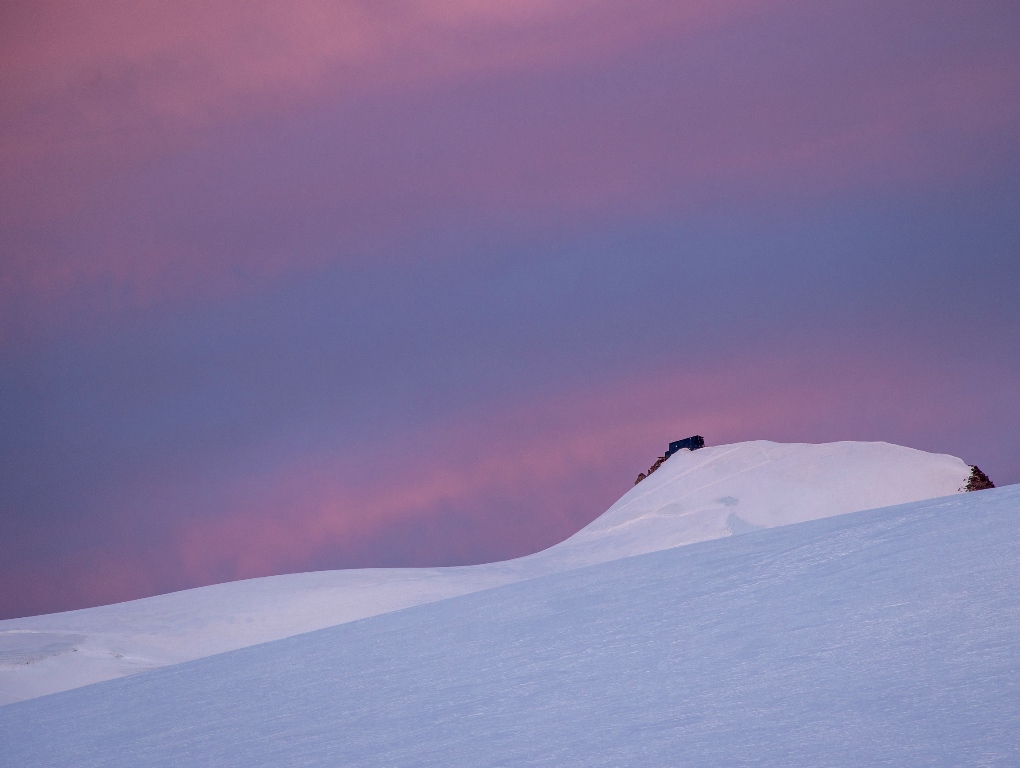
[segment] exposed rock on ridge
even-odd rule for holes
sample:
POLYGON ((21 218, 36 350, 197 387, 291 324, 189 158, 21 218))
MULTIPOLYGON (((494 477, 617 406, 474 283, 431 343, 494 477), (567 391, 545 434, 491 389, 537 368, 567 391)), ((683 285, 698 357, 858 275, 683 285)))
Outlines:
POLYGON ((648 470, 647 473, 640 473, 635 481, 634 485, 636 485, 658 469, 666 459, 666 456, 660 456, 648 470))
POLYGON ((994 484, 987 475, 980 470, 976 465, 971 465, 971 472, 966 484, 961 490, 967 492, 989 489, 994 488, 994 484))

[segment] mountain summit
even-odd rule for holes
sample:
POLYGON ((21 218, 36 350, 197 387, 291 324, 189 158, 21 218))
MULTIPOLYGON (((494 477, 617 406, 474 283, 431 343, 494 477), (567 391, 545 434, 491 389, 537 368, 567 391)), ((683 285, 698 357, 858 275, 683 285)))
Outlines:
POLYGON ((655 473, 631 489, 600 517, 565 541, 541 552, 506 562, 446 568, 360 569, 274 576, 210 586, 108 606, 0 622, 0 705, 187 661, 435 601, 678 546, 857 511, 952 495, 965 487, 973 469, 960 459, 884 443, 779 444, 765 440, 674 452, 655 473))
MULTIPOLYGON (((771 768, 898 766, 1014 766, 1020 764, 1020 715, 1014 682, 1020 673, 1020 485, 865 510, 564 569, 565 556, 598 560, 609 552, 588 545, 617 537, 621 521, 650 522, 654 499, 634 496, 616 507, 616 519, 533 558, 460 571, 474 574, 519 566, 518 581, 135 675, 0 707, 0 764, 30 768, 173 768, 196 765, 244 768, 291 766, 471 766, 761 766, 771 768), (562 570, 537 576, 542 567, 562 570)), ((679 463, 673 469, 691 495, 693 518, 714 521, 718 516, 695 499, 708 492, 679 463)), ((777 504, 758 520, 767 524, 784 510, 777 504)), ((676 523, 685 516, 675 508, 664 515, 676 523)), ((721 508, 741 509, 751 494, 721 508)), ((184 605, 195 611, 197 589, 184 605)))

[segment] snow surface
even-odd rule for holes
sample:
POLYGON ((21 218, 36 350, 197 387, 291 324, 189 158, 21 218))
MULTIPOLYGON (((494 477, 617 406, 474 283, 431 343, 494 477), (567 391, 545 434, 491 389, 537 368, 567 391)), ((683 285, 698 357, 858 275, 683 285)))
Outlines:
POLYGON ((781 444, 755 441, 675 453, 655 473, 629 491, 601 517, 564 542, 534 555, 498 563, 450 568, 344 570, 276 576, 217 585, 108 606, 0 622, 0 705, 145 671, 456 596, 640 554, 781 525, 952 494, 964 485, 971 469, 960 459, 882 443, 781 444))
POLYGON ((667 766, 1020 766, 1020 485, 823 519, 631 557, 471 594, 0 708, 0 764, 28 768, 160 766, 667 766))

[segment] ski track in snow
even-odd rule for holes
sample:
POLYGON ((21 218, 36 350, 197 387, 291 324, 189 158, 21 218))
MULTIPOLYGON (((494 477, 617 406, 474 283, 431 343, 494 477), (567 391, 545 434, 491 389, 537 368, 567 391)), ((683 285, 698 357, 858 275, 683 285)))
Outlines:
POLYGON ((883 443, 780 444, 756 441, 676 453, 652 475, 630 490, 601 517, 565 541, 543 552, 505 562, 451 568, 369 569, 284 575, 217 585, 97 608, 0 622, 0 705, 137 673, 422 604, 635 555, 791 523, 956 493, 966 480, 970 468, 959 459, 883 443))
POLYGON ((0 764, 29 768, 159 766, 720 766, 1017 766, 1020 754, 1020 485, 833 517, 626 558, 474 593, 0 708, 0 764))

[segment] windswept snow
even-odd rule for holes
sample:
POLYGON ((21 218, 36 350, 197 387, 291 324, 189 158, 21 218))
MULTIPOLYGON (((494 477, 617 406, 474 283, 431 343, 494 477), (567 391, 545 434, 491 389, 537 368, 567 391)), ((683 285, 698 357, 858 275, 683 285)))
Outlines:
POLYGON ((774 766, 786 768, 825 766, 1017 766, 1020 757, 1020 485, 824 519, 602 563, 385 615, 0 708, 0 764, 27 768, 170 766, 472 766, 774 766))
POLYGON ((435 601, 650 552, 776 526, 954 494, 964 485, 971 469, 962 460, 883 443, 782 444, 756 441, 676 453, 655 473, 629 491, 601 517, 567 540, 540 553, 506 562, 451 568, 346 570, 276 576, 217 585, 103 607, 0 622, 0 705, 262 643, 435 601))

